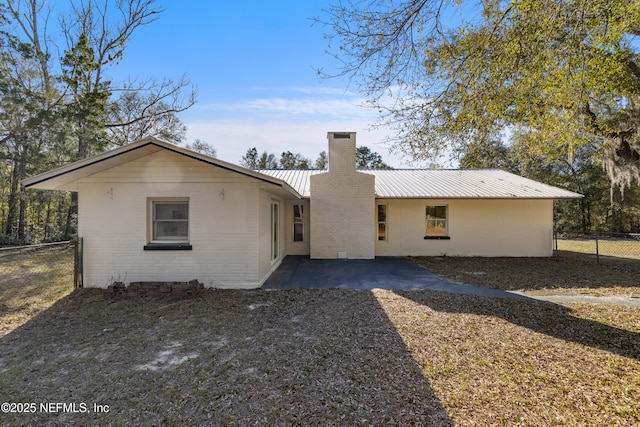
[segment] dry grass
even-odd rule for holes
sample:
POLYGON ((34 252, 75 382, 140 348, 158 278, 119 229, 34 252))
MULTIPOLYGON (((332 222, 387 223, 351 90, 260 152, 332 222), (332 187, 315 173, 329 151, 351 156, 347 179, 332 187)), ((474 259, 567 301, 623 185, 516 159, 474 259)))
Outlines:
POLYGON ((640 260, 640 240, 634 240, 604 239, 598 239, 596 247, 596 239, 558 239, 558 250, 564 251, 577 252, 588 254, 596 254, 596 250, 602 256, 624 258, 628 258, 640 260))
POLYGON ((48 308, 63 296, 69 294, 73 288, 73 249, 71 245, 47 246, 41 249, 26 248, 21 250, 7 249, 0 251, 0 336, 21 325, 38 313, 48 308))
POLYGON ((640 309, 595 305, 562 306, 538 301, 503 300, 425 291, 363 291, 330 289, 326 290, 250 291, 211 291, 198 298, 183 300, 141 299, 107 299, 98 291, 85 290, 74 292, 0 340, 0 388, 5 402, 59 402, 109 405, 109 413, 0 414, 0 422, 6 425, 454 425, 634 425, 640 423, 640 309))
MULTIPOLYGON (((42 282, 32 277, 32 288, 24 293, 6 280, 0 284, 3 311, 0 328, 0 386, 3 402, 37 403, 34 413, 0 413, 0 425, 69 425, 392 425, 523 426, 640 425, 640 308, 592 304, 556 304, 532 300, 507 300, 425 291, 288 290, 284 291, 208 291, 196 299, 109 299, 97 290, 81 290, 68 295, 70 284, 50 287, 55 271, 51 270, 42 282), (87 404, 87 412, 43 412, 39 403, 87 404), (109 405, 109 413, 94 413, 92 404, 109 405)), ((491 276, 507 276, 531 289, 549 287, 542 277, 555 271, 555 283, 569 283, 576 278, 587 278, 587 259, 566 254, 557 259, 539 260, 483 260, 448 258, 429 261, 450 270, 460 268, 496 287, 509 287, 507 279, 488 281, 491 276)), ((606 292, 615 271, 628 281, 638 273, 611 265, 605 270, 610 281, 590 282, 588 288, 565 285, 561 289, 606 292)), ((626 290, 634 287, 616 277, 616 285, 626 290)))
POLYGON ((176 301, 164 300, 107 300, 98 292, 85 290, 73 294, 0 341, 0 387, 5 401, 32 402, 79 402, 111 406, 109 414, 0 414, 5 422, 35 425, 240 425, 426 425, 447 425, 447 416, 418 367, 371 292, 343 291, 212 291, 197 299, 176 301))
POLYGON ((467 257, 419 257, 414 259, 433 272, 451 280, 482 287, 524 291, 534 294, 559 294, 620 295, 640 298, 640 260, 602 257, 598 265, 593 255, 564 251, 560 251, 556 257, 548 258, 489 258, 467 257))
POLYGON ((569 425, 637 425, 640 421, 640 311, 636 308, 595 305, 573 305, 568 307, 547 303, 478 298, 456 295, 435 295, 429 292, 381 293, 379 300, 454 423, 463 426, 490 425, 564 426, 569 425))

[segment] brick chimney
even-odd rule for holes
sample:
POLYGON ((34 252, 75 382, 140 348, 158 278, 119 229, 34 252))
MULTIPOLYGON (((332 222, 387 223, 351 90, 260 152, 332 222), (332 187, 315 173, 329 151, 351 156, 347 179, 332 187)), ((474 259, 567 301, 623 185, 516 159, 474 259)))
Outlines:
POLYGON ((310 258, 322 258, 326 259, 341 258, 369 259, 374 257, 375 251, 375 179, 373 175, 356 171, 356 132, 328 132, 329 152, 328 172, 311 175, 310 180, 310 258))
POLYGON ((329 171, 342 172, 355 171, 356 167, 356 132, 328 132, 327 136, 329 148, 328 159, 329 163, 328 166, 329 171))

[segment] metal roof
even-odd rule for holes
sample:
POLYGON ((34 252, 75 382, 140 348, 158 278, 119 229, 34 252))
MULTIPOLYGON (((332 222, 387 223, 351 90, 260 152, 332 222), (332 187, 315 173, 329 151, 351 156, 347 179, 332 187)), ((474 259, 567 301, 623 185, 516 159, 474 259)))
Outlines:
MULTIPOLYGON (((415 169, 411 170, 399 169, 383 169, 379 170, 360 170, 359 172, 375 175, 375 195, 379 198, 469 198, 504 199, 520 198, 527 199, 569 199, 583 197, 580 194, 545 184, 497 169, 458 169, 450 170, 428 169, 415 169)), ((324 170, 259 170, 258 172, 280 179, 286 182, 304 197, 310 197, 310 175, 328 172, 324 170)))
POLYGON ((325 170, 309 169, 305 170, 289 169, 258 169, 257 172, 274 177, 286 182, 300 194, 304 197, 309 198, 310 196, 310 175, 328 172, 325 170))
POLYGON ((161 150, 166 150, 215 166, 271 184, 278 186, 295 197, 300 198, 301 194, 296 192, 288 183, 273 176, 267 176, 256 171, 223 161, 155 138, 149 137, 82 160, 78 161, 26 179, 22 181, 26 188, 30 187, 48 190, 54 190, 63 188, 67 185, 85 177, 95 174, 127 162, 133 161, 161 150))
MULTIPOLYGON (((359 171, 375 176, 375 195, 379 198, 473 198, 506 199, 516 198, 531 199, 562 199, 581 198, 579 194, 495 169, 463 169, 449 170, 427 169, 377 169, 359 171)), ((163 149, 271 184, 281 187, 287 193, 296 197, 310 197, 310 175, 328 172, 324 170, 252 170, 198 153, 154 138, 146 138, 141 140, 24 180, 25 187, 44 189, 59 189, 82 178, 148 155, 163 149)))

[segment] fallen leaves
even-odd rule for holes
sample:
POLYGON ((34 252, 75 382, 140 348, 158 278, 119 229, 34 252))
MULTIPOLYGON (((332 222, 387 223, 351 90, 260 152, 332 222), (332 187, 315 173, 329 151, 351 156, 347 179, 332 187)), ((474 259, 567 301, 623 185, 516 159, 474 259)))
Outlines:
POLYGON ((323 290, 243 291, 207 291, 201 297, 169 302, 163 298, 106 299, 99 290, 76 291, 0 339, 0 381, 6 401, 79 401, 109 405, 110 413, 68 414, 2 414, 2 423, 36 425, 82 424, 143 425, 406 425, 632 425, 640 422, 640 309, 586 304, 559 305, 540 301, 505 300, 427 291, 349 290, 331 289, 323 290))
POLYGON ((585 294, 597 296, 610 295, 621 295, 640 298, 640 260, 602 257, 598 264, 594 256, 580 253, 560 251, 557 256, 549 258, 491 258, 469 257, 416 257, 412 259, 435 273, 451 280, 482 287, 507 290, 521 290, 539 295, 552 294, 572 295, 585 294))

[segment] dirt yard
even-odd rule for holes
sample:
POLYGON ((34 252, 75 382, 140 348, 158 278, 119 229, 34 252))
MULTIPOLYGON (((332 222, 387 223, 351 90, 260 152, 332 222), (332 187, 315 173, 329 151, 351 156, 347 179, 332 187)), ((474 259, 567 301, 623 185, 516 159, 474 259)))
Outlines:
MULTIPOLYGON (((0 385, 2 404, 0 425, 51 426, 74 425, 277 425, 396 426, 419 425, 494 426, 639 425, 640 417, 640 308, 595 304, 557 304, 532 300, 506 300, 424 291, 349 290, 211 291, 189 299, 105 297, 100 290, 71 291, 71 282, 63 283, 49 264, 50 281, 28 261, 19 286, 13 280, 0 280, 0 385)), ((568 253, 552 259, 498 259, 432 258, 419 260, 437 273, 472 285, 536 292, 638 295, 639 271, 636 264, 614 262, 598 265, 593 258, 568 253)), ((2 269, 23 261, 13 257, 2 269)))
POLYGON ((72 293, 0 339, 0 385, 3 401, 16 404, 0 416, 3 425, 419 425, 634 425, 640 422, 640 309, 594 305, 562 306, 544 302, 492 299, 425 291, 331 290, 245 291, 208 291, 202 296, 185 300, 105 298, 100 291, 88 290, 72 293))
POLYGON ((549 258, 490 258, 468 257, 419 257, 413 259, 433 272, 451 280, 478 286, 498 289, 524 291, 531 294, 590 295, 596 296, 617 295, 640 298, 640 260, 614 257, 600 257, 600 263, 596 262, 595 255, 565 251, 560 251, 557 256, 549 258))

